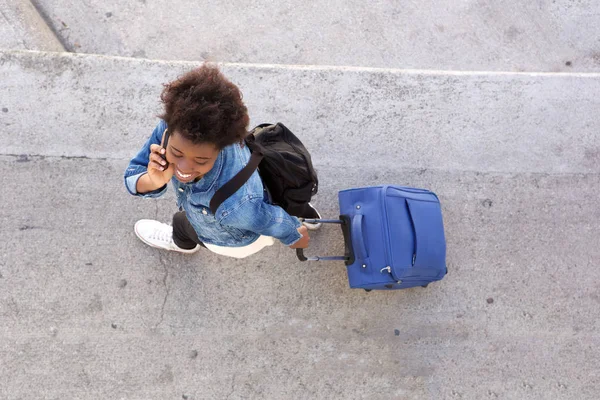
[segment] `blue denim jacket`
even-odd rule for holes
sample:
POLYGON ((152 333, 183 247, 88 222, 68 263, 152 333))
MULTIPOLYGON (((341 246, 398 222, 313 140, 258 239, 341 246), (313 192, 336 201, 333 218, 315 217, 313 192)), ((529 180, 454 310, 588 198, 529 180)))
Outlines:
MULTIPOLYGON (((302 237, 297 230, 301 225, 298 219, 286 213, 281 207, 269 204, 258 172, 254 173, 244 186, 220 205, 215 216, 210 212, 209 203, 215 192, 246 165, 251 155, 248 147, 235 144, 222 149, 213 167, 199 182, 181 183, 174 176, 171 181, 177 194, 177 205, 185 210, 188 219, 202 242, 219 246, 236 247, 248 245, 257 240, 260 235, 275 237, 286 245, 291 245, 302 237)), ((168 126, 162 120, 154 130, 152 135, 139 152, 131 161, 124 174, 126 188, 133 195, 144 197, 158 197, 166 193, 166 186, 156 191, 144 194, 137 193, 136 187, 139 177, 146 173, 151 145, 161 143, 163 133, 168 126)))

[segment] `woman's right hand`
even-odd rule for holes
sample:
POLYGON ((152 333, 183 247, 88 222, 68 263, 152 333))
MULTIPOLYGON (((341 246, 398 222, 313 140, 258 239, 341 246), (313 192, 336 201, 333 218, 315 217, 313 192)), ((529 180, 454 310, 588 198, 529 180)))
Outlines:
POLYGON ((295 249, 301 248, 304 249, 308 248, 310 239, 307 227, 306 226, 302 226, 296 230, 303 236, 297 242, 292 245, 289 246, 290 248, 295 249))
POLYGON ((150 147, 151 152, 150 153, 147 171, 148 177, 152 184, 155 185, 157 189, 162 187, 170 181, 174 173, 173 165, 164 160, 161 155, 165 154, 166 150, 158 144, 152 144, 150 147))

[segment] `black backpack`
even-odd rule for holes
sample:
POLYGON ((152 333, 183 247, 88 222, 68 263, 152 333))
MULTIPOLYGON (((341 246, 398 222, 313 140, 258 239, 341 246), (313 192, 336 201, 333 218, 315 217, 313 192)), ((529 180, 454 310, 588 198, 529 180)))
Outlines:
POLYGON ((210 202, 210 209, 214 215, 222 202, 235 193, 251 176, 257 168, 264 184, 269 192, 273 203, 282 207, 288 214, 298 217, 315 218, 314 209, 308 206, 309 201, 318 191, 318 179, 312 163, 310 154, 300 140, 286 127, 280 123, 274 124, 262 124, 254 128, 244 140, 252 153, 249 163, 229 181, 217 190, 210 202))

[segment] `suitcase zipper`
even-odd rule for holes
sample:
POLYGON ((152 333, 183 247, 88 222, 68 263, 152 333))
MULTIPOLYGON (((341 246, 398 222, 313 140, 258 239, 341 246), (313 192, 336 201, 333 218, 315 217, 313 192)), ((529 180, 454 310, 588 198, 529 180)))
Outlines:
POLYGON ((417 235, 415 223, 413 217, 408 199, 405 199, 405 204, 407 208, 408 212, 409 219, 414 239, 413 247, 412 266, 414 266, 416 261, 416 255, 418 247, 417 244, 417 235))
POLYGON ((388 186, 384 186, 382 191, 383 219, 384 232, 385 248, 384 254, 385 256, 386 267, 381 269, 380 272, 387 271, 391 275, 392 279, 397 280, 392 273, 389 252, 388 250, 390 245, 390 234, 388 220, 387 204, 386 200, 388 188, 388 186))
POLYGON ((389 266, 386 267, 381 269, 380 272, 381 273, 383 273, 383 271, 387 270, 387 272, 391 274, 391 267, 389 266))
MULTIPOLYGON (((402 192, 420 194, 433 194, 430 190, 424 189, 420 189, 404 187, 394 187, 394 189, 395 189, 402 192)), ((405 197, 392 194, 391 196, 398 197, 405 197)))

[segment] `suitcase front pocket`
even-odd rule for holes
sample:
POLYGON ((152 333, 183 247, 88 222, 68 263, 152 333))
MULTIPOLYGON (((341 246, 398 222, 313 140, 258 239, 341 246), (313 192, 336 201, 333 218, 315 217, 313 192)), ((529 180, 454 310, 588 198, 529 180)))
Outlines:
POLYGON ((445 241, 441 211, 439 202, 405 199, 408 206, 409 214, 412 224, 414 239, 412 262, 412 267, 417 268, 430 268, 436 265, 445 258, 445 241))
POLYGON ((438 202, 429 200, 402 198, 398 196, 390 196, 387 200, 387 221, 389 228, 389 235, 391 243, 391 255, 389 272, 396 281, 432 279, 439 275, 439 265, 444 264, 445 254, 445 240, 440 206, 438 202))

